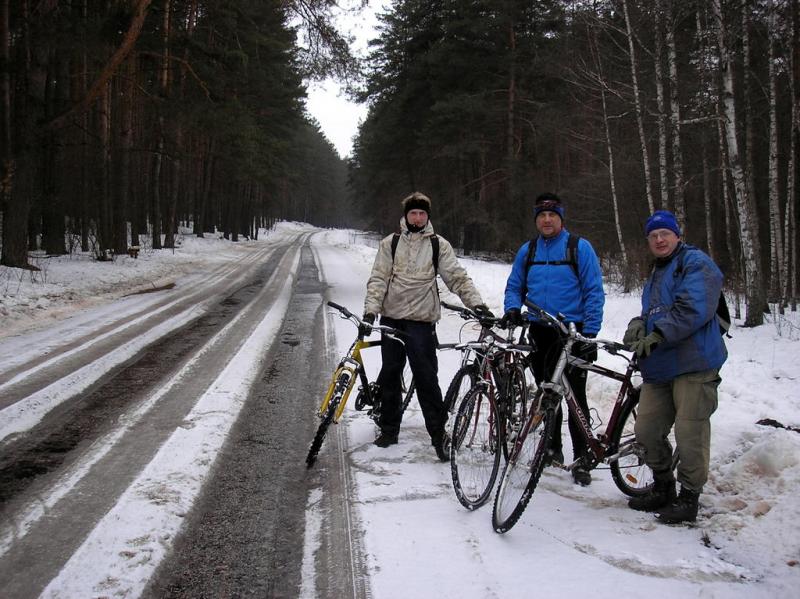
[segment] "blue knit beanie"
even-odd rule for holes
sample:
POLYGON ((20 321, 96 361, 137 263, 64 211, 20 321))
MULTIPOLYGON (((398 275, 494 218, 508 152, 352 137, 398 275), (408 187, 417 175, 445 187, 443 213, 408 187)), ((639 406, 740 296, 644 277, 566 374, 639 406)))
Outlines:
POLYGON ((657 210, 647 219, 645 230, 645 236, 649 235, 653 230, 660 229, 667 229, 672 231, 679 237, 681 236, 681 232, 674 214, 669 211, 663 210, 657 210))
POLYGON ((557 213, 563 222, 564 216, 564 209, 561 203, 561 199, 556 194, 550 193, 543 193, 536 197, 535 208, 535 218, 542 212, 549 211, 557 213))

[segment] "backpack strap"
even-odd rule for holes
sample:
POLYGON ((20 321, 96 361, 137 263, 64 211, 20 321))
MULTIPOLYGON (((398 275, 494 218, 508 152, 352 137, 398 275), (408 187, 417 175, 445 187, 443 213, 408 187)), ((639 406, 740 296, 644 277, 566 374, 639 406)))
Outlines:
POLYGON ((529 243, 528 253, 525 265, 525 279, 527 282, 527 275, 529 270, 532 265, 570 265, 577 278, 580 278, 578 266, 578 244, 581 238, 570 233, 568 237, 567 246, 564 259, 557 261, 535 261, 535 251, 538 238, 533 238, 529 243))
MULTIPOLYGON (((432 248, 432 259, 435 275, 438 275, 439 259, 439 238, 437 234, 430 237, 430 241, 432 248)), ((391 251, 392 261, 394 261, 395 256, 400 237, 400 233, 394 233, 391 243, 391 251)))
POLYGON ((566 252, 564 260, 547 262, 535 260, 535 255, 538 237, 535 237, 530 240, 527 254, 524 266, 524 272, 523 283, 521 291, 521 298, 523 302, 527 296, 528 291, 527 284, 529 271, 532 265, 569 265, 575 274, 576 278, 580 281, 580 276, 578 266, 578 245, 580 237, 570 233, 568 236, 566 252))

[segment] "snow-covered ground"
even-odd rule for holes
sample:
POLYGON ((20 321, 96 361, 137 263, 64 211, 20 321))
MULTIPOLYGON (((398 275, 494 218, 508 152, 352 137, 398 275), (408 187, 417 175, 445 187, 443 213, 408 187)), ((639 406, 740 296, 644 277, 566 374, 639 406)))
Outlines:
MULTIPOLYGON (((692 597, 796 597, 800 577, 800 433, 755 425, 762 417, 797 426, 800 422, 798 315, 791 314, 756 329, 734 328, 728 343, 730 357, 722 372, 719 407, 712 419, 711 477, 701 498, 701 514, 696 527, 658 525, 652 516, 628 510, 625 497, 616 489, 607 470, 595 470, 591 487, 576 487, 567 472, 547 468, 523 519, 505 536, 492 532, 490 504, 472 513, 462 508, 452 492, 449 466, 436 460, 415 404, 406 415, 399 444, 384 450, 371 445, 375 429, 370 418, 349 408, 344 421, 354 473, 355 499, 365 545, 370 583, 374 597, 455 597, 464 598, 592 595, 617 598, 622 589, 640 596, 646 591, 692 597)), ((265 243, 303 225, 285 225, 263 238, 237 245, 224 240, 186 237, 179 250, 141 253, 138 260, 119 258, 115 264, 93 262, 86 257, 43 259, 44 271, 34 274, 0 267, 0 336, 6 344, 33 335, 46 345, 48 332, 68 316, 79 317, 85 308, 102 306, 137 289, 156 288, 239 255, 251 245, 265 243)), ((360 312, 365 283, 374 255, 374 244, 354 231, 327 230, 313 236, 320 267, 329 284, 328 298, 360 312)), ((499 313, 509 265, 466 259, 462 260, 490 307, 499 313)), ((602 338, 621 338, 629 318, 638 311, 638 296, 625 296, 608 287, 602 338)), ((143 581, 125 576, 125 565, 109 561, 110 550, 99 544, 85 548, 85 564, 105 564, 104 576, 125 581, 114 590, 136 596, 143 581)), ((604 422, 614 389, 595 375, 589 375, 589 401, 604 422)), ((335 318, 332 332, 340 354, 355 336, 352 324, 335 318)), ((448 313, 437 328, 440 341, 457 340, 463 321, 448 313)), ((440 383, 445 388, 459 361, 453 351, 440 353, 440 383)), ((306 547, 310 566, 319 519, 310 500, 306 547)), ((377 371, 379 356, 366 356, 370 370, 377 371)), ((53 596, 71 596, 66 588, 50 587, 53 596)), ((602 364, 618 365, 618 358, 600 356, 602 364)), ((320 463, 334 459, 323 447, 320 463)), ((127 513, 132 526, 145 520, 127 513)), ((166 517, 148 514, 150 523, 166 517)), ((176 451, 175 468, 184 468, 176 451)), ((128 510, 140 509, 132 501, 128 510)))

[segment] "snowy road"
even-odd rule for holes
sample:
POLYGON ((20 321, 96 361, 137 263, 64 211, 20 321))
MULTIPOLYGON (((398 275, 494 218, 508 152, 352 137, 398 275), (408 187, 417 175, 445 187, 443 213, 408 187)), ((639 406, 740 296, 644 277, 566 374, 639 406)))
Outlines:
POLYGON ((58 333, 40 334, 48 345, 36 347, 36 335, 9 338, 0 343, 3 362, 0 384, 4 443, 0 449, 0 579, 4 597, 86 597, 98 592, 140 594, 177 538, 179 547, 163 565, 147 593, 156 596, 238 595, 252 589, 294 595, 300 587, 304 509, 312 477, 295 481, 314 422, 295 414, 310 414, 319 392, 315 378, 307 374, 326 369, 319 279, 307 233, 295 233, 276 243, 259 246, 210 273, 183 279, 173 288, 118 302, 61 323, 58 333), (212 482, 197 501, 201 487, 210 476, 212 482))

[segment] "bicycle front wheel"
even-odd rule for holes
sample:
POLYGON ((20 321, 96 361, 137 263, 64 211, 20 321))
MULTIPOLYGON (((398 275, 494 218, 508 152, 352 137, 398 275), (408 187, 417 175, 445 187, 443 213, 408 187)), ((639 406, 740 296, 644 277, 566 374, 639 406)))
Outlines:
POLYGON ((311 444, 306 459, 306 464, 308 468, 314 465, 329 427, 333 421, 337 410, 341 402, 350 381, 349 375, 342 373, 336 380, 332 395, 323 415, 321 416, 321 420, 311 444))
POLYGON ((535 489, 544 467, 544 461, 555 426, 553 409, 540 401, 538 395, 531 403, 531 407, 509 454, 495 499, 492 519, 494 530, 500 533, 505 533, 515 525, 526 508, 535 489))
POLYGON ((461 504, 472 511, 488 501, 498 473, 500 460, 500 451, 497 425, 498 421, 494 403, 491 400, 484 385, 473 387, 460 404, 453 424, 450 451, 452 480, 456 496, 461 504))

